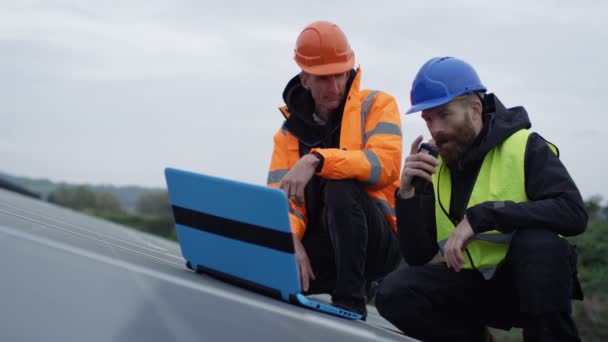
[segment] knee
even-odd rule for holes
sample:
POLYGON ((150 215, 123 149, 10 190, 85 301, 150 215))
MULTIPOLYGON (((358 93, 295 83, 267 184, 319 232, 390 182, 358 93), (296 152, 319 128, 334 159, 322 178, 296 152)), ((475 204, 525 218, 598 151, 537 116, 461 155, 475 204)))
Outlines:
POLYGON ((376 307, 381 316, 392 322, 399 321, 399 322, 408 321, 413 321, 413 317, 404 317, 417 310, 413 310, 416 293, 409 285, 407 279, 407 274, 406 269, 401 269, 390 274, 383 279, 378 288, 376 293, 375 302, 376 307))
POLYGON ((560 256, 566 256, 568 253, 568 246, 567 242, 556 234, 556 233, 546 229, 534 228, 532 229, 523 229, 514 233, 510 246, 510 253, 514 259, 529 262, 537 257, 548 256, 550 260, 560 256))
POLYGON ((430 268, 424 267, 410 267, 402 268, 389 274, 380 284, 376 296, 375 304, 378 311, 383 317, 409 336, 424 340, 431 335, 433 331, 440 323, 435 320, 435 315, 439 309, 430 298, 446 285, 434 283, 430 268))
POLYGON ((542 269, 542 273, 563 273, 565 277, 571 268, 570 261, 570 248, 568 242, 555 233, 545 229, 524 229, 515 233, 511 242, 508 257, 514 270, 515 274, 538 274, 542 269))
POLYGON ((327 180, 325 191, 325 204, 335 210, 345 209, 351 206, 358 201, 363 191, 358 182, 353 180, 327 180))
POLYGON ((392 274, 387 275, 378 286, 375 297, 375 305, 379 313, 383 316, 390 310, 390 306, 392 298, 395 294, 394 284, 392 284, 392 274))

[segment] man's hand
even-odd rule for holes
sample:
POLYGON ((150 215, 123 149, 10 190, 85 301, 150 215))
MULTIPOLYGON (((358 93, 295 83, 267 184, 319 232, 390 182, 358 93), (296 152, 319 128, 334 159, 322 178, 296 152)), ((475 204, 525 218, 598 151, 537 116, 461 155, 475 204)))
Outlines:
POLYGON ((419 147, 423 139, 423 136, 418 136, 413 142, 411 146, 410 155, 406 158, 401 177, 401 182, 399 190, 399 197, 405 199, 413 197, 415 194, 414 187, 412 184, 414 177, 418 176, 432 183, 432 175, 435 171, 438 162, 437 158, 427 154, 422 153, 418 153, 419 147))
POLYGON ((301 283, 302 288, 304 292, 308 292, 310 281, 316 279, 312 269, 309 259, 305 250, 301 242, 298 237, 294 234, 292 234, 294 243, 296 258, 300 275, 301 283))
POLYGON ((304 189, 314 174, 317 166, 320 161, 318 157, 313 154, 307 154, 300 159, 282 179, 278 187, 283 190, 287 194, 288 198, 298 205, 304 204, 304 189))
POLYGON ((462 252, 464 251, 474 234, 474 233, 465 215, 464 219, 457 225, 454 231, 448 239, 444 247, 445 255, 448 267, 454 269, 457 273, 461 270, 465 260, 462 252))

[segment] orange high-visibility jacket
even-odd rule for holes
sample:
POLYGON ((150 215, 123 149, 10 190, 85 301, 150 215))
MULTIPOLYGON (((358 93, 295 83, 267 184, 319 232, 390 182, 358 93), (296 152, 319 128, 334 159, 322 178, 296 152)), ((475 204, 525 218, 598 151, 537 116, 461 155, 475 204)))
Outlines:
MULTIPOLYGON (((339 148, 311 148, 310 153, 317 152, 323 156, 324 160, 322 168, 316 175, 328 179, 355 179, 366 185, 366 191, 384 214, 396 233, 396 221, 394 205, 394 193, 398 186, 402 159, 402 136, 400 115, 396 101, 391 95, 381 92, 364 89, 359 89, 361 72, 359 67, 346 99, 341 125, 339 148)), ((274 136, 274 147, 268 175, 268 186, 278 187, 281 179, 294 165, 300 158, 299 139, 282 126, 274 136)), ((299 206, 290 200, 290 217, 292 232, 302 239, 306 228, 307 216, 305 204, 299 206)), ((285 118, 289 118, 290 114, 285 106, 280 108, 285 118)))

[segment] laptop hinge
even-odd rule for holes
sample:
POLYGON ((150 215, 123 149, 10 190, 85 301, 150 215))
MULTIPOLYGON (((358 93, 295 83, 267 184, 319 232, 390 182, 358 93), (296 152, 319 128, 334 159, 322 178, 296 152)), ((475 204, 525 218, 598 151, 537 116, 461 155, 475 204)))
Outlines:
POLYGON ((196 270, 197 273, 203 273, 226 282, 257 292, 261 294, 273 297, 279 299, 283 298, 280 291, 269 287, 265 286, 243 279, 221 272, 210 268, 199 265, 197 265, 196 270))

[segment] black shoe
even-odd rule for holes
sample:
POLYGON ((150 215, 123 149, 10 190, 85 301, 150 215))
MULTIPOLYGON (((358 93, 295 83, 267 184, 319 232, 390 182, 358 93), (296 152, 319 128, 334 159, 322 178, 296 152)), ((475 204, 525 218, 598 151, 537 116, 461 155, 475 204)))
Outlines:
POLYGON ((367 316, 366 301, 365 299, 358 299, 360 300, 349 298, 332 298, 332 305, 349 311, 355 313, 362 315, 361 320, 365 321, 367 316))

